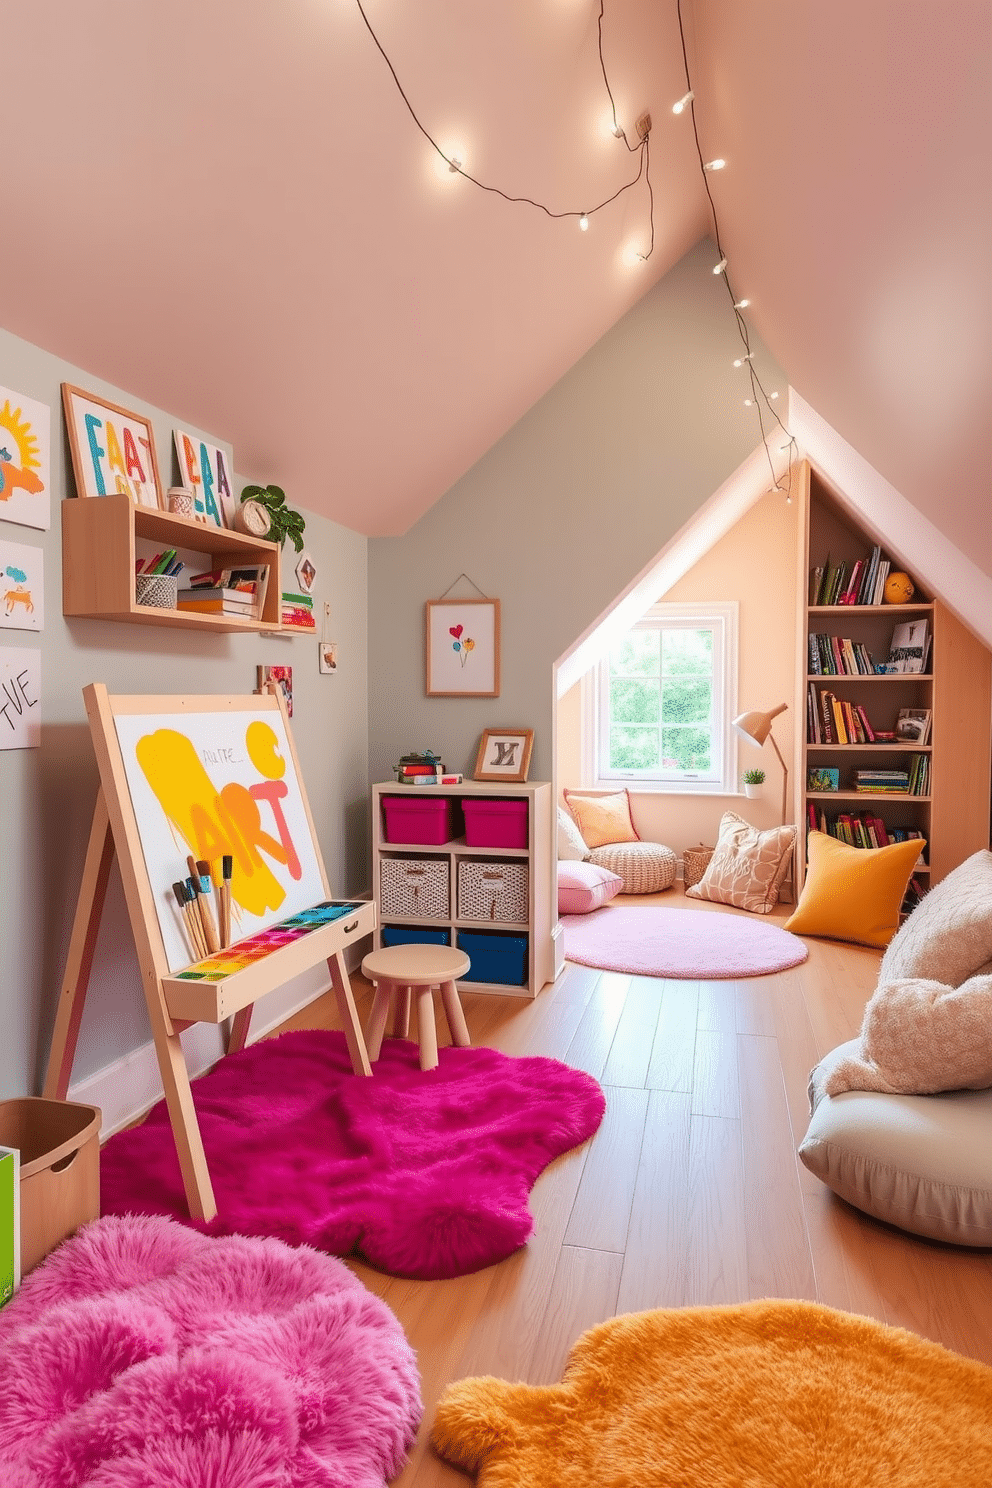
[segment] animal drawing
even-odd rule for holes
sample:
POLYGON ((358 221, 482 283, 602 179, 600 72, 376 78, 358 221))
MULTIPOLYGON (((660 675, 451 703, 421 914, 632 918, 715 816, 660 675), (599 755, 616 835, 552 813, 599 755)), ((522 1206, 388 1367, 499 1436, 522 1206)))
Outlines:
MULTIPOLYGON (((28 468, 22 469, 4 459, 0 459, 0 501, 7 501, 16 487, 21 487, 31 495, 40 493, 44 488, 43 482, 35 472, 28 468)), ((0 450, 0 454, 7 453, 0 450)))
POLYGON ((27 613, 33 613, 35 608, 30 591, 22 589, 8 589, 3 596, 7 615, 12 615, 15 605, 20 604, 24 606, 27 613))

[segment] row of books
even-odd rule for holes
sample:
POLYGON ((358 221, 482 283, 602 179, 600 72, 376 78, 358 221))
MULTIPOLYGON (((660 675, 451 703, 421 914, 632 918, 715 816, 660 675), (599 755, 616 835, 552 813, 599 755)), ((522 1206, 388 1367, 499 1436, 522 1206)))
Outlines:
POLYGON ((930 785, 930 756, 926 754, 912 756, 906 770, 879 770, 872 768, 855 769, 853 773, 855 791, 874 794, 895 793, 907 793, 913 795, 928 795, 930 785))
POLYGON ((876 671, 874 660, 862 642, 842 637, 819 633, 810 633, 808 637, 809 673, 816 675, 874 675, 876 671))
POLYGON ((911 839, 921 841, 921 851, 925 845, 925 839, 920 831, 888 827, 881 817, 862 812, 844 813, 828 818, 825 812, 817 809, 817 803, 809 802, 807 808, 807 823, 810 830, 816 830, 832 836, 856 848, 875 848, 887 846, 891 843, 911 839))
POLYGON ((280 618, 282 624, 305 630, 316 630, 316 623, 313 611, 313 598, 309 595, 292 592, 282 592, 280 618))
POLYGON ((808 743, 847 744, 876 743, 877 736, 862 705, 837 698, 833 692, 818 688, 811 680, 808 685, 807 706, 807 739, 808 743))
POLYGON ((880 547, 874 546, 868 558, 849 563, 845 560, 832 565, 829 553, 824 564, 811 570, 809 592, 811 605, 880 605, 891 566, 889 560, 882 559, 880 547))

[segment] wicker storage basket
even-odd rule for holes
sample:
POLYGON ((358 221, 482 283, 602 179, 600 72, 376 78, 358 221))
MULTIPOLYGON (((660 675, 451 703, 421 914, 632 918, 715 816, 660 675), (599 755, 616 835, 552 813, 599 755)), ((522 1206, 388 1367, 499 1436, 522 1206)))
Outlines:
POLYGON ((458 866, 458 916, 462 919, 487 920, 508 923, 526 923, 528 918, 528 864, 503 861, 461 861, 458 866))
POLYGON ((701 880, 714 854, 715 848, 701 845, 697 848, 683 850, 683 868, 684 886, 689 887, 695 885, 701 880))
POLYGON ((411 859, 407 858, 382 858, 380 870, 380 907, 383 915, 399 915, 413 917, 447 917, 450 909, 449 897, 449 864, 446 858, 411 859))

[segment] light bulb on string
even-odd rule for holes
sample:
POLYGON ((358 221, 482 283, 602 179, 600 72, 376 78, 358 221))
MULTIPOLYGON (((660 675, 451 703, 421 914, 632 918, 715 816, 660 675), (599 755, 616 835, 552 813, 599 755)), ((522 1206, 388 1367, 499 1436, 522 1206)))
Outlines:
POLYGON ((770 400, 774 400, 778 399, 779 395, 779 391, 773 391, 770 395, 770 400))
POLYGON ((458 156, 453 156, 448 159, 448 170, 452 173, 461 173, 463 162, 458 156))
POLYGON ((739 368, 743 366, 745 362, 753 360, 753 353, 746 353, 745 355, 734 360, 733 365, 735 368, 739 368))
POLYGON ((722 158, 718 158, 708 162, 704 163, 703 167, 704 171, 711 172, 719 171, 725 168, 727 162, 722 158))
POLYGON ((672 107, 672 113, 679 116, 694 99, 694 93, 690 90, 678 101, 672 107))
POLYGON ((750 398, 746 398, 744 401, 744 407, 750 407, 754 406, 754 401, 750 398))
POLYGON ((578 225, 581 231, 587 231, 589 226, 589 216, 584 212, 578 219, 578 225))
POLYGON ((615 138, 620 139, 624 138, 624 131, 622 126, 618 122, 614 121, 611 127, 611 132, 615 138))
POLYGON ((718 275, 724 272, 727 266, 727 260, 725 256, 713 268, 714 275, 718 275))
POLYGON ((745 298, 735 302, 733 308, 738 311, 746 309, 750 304, 750 299, 745 298))

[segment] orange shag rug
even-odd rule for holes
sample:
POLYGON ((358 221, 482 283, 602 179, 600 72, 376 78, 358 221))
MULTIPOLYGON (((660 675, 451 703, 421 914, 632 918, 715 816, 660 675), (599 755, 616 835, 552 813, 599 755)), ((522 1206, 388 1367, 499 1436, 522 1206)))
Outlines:
POLYGON ((992 1483, 992 1370, 901 1329, 807 1302, 760 1301, 742 1305, 654 1311, 617 1317, 585 1333, 572 1348, 561 1384, 541 1387, 484 1378, 465 1379, 447 1388, 437 1409, 431 1440, 441 1456, 476 1475, 479 1488, 701 1488, 988 1488, 992 1483))

